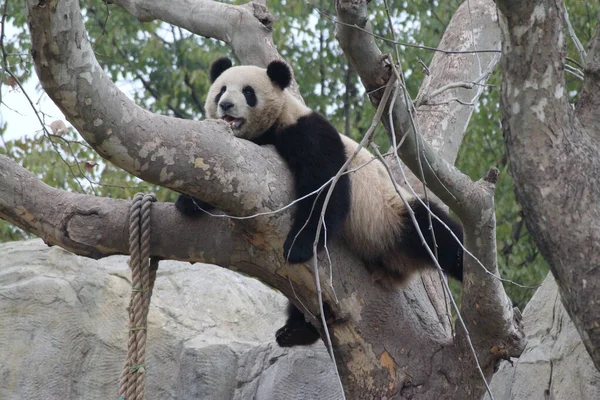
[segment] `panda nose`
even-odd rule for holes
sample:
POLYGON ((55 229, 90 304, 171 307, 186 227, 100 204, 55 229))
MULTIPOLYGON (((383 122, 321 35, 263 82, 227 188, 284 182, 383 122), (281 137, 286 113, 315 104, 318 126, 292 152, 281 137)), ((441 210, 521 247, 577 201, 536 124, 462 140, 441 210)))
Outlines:
POLYGON ((234 105, 233 103, 226 101, 222 101, 224 102, 220 102, 219 105, 222 110, 222 111, 226 111, 232 108, 234 105))

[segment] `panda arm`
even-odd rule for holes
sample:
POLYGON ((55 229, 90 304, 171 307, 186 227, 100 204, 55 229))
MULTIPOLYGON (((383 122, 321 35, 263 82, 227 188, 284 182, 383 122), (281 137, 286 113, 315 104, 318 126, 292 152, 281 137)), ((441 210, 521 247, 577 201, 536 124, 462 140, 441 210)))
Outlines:
POLYGON ((176 208, 183 214, 187 216, 197 216, 202 214, 206 211, 212 211, 215 207, 194 197, 182 194, 180 194, 175 204, 176 208))
MULTIPOLYGON (((275 140, 275 145, 279 153, 286 161, 294 177, 296 198, 302 197, 320 188, 336 174, 346 161, 345 150, 338 132, 326 119, 314 112, 298 119, 297 123, 277 133, 275 140)), ((293 223, 284 245, 284 256, 291 263, 302 263, 313 257, 313 244, 324 201, 328 190, 327 185, 317 196, 313 195, 299 202, 296 209, 293 223)), ((350 207, 350 183, 347 175, 343 175, 337 183, 329 201, 325 217, 325 225, 328 240, 341 234, 343 224, 350 207)), ((321 231, 319 248, 325 243, 325 232, 321 231)))

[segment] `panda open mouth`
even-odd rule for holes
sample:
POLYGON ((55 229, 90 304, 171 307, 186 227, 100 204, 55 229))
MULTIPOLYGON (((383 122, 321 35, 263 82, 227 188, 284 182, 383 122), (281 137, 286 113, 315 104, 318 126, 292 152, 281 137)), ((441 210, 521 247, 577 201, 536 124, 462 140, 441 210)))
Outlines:
POLYGON ((226 115, 222 117, 223 120, 228 123, 231 128, 235 129, 239 129, 245 121, 245 119, 241 118, 235 118, 231 116, 227 115, 226 115))

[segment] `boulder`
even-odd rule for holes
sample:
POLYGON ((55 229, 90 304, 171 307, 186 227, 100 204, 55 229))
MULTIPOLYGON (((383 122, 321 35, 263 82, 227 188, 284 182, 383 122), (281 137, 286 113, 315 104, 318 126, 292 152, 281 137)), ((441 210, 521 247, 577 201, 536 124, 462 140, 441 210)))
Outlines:
MULTIPOLYGON (((146 399, 267 400, 336 400, 342 398, 332 364, 322 343, 308 347, 281 350, 274 342, 274 331, 284 323, 285 298, 276 291, 251 278, 211 265, 161 261, 150 310, 146 363, 146 399)), ((12 400, 35 399, 116 399, 119 375, 126 355, 127 312, 131 288, 126 256, 113 256, 98 261, 76 256, 57 247, 47 247, 40 239, 0 244, 0 399, 12 400)), ((547 400, 600 399, 600 373, 596 370, 560 300, 556 284, 550 274, 525 309, 523 318, 529 342, 521 358, 514 360, 514 367, 504 361, 490 383, 496 400, 547 400)))
POLYGON ((600 374, 595 368, 592 361, 585 348, 576 329, 562 304, 556 283, 552 275, 548 274, 542 285, 535 293, 523 312, 526 333, 528 340, 525 350, 519 359, 513 359, 514 366, 504 361, 490 383, 495 400, 591 400, 600 399, 600 374))
MULTIPOLYGON (((219 400, 230 399, 340 399, 339 390, 328 355, 322 343, 307 348, 281 349, 274 343, 274 331, 284 323, 285 297, 256 280, 216 266, 168 261, 161 261, 151 303, 146 356, 146 400, 189 399, 219 400)), ((0 399, 10 400, 37 399, 116 399, 120 373, 126 356, 127 312, 131 288, 127 257, 113 256, 98 261, 74 255, 57 247, 47 247, 40 239, 0 244, 0 399)))

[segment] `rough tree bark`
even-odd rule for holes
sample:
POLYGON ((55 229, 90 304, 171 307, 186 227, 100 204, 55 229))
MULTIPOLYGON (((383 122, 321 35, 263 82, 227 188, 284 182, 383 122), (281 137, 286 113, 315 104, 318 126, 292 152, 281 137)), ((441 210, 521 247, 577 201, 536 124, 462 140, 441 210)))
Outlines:
MULTIPOLYGON (((213 121, 187 121, 151 114, 136 106, 108 80, 95 58, 83 26, 78 1, 66 0, 51 3, 27 0, 33 57, 43 87, 81 134, 103 157, 144 180, 196 196, 233 215, 248 216, 281 208, 292 199, 291 178, 276 151, 234 138, 224 123, 213 121)), ((384 291, 374 285, 362 264, 352 257, 341 242, 330 245, 334 282, 329 282, 327 267, 322 270, 324 297, 337 316, 346 317, 331 327, 333 348, 348 398, 480 398, 485 389, 461 328, 454 336, 437 274, 425 274, 400 291, 384 291)), ((472 68, 474 55, 436 55, 431 66, 432 74, 422 88, 420 98, 424 100, 416 118, 421 132, 433 143, 431 147, 412 129, 401 91, 387 125, 399 137, 407 132, 407 140, 401 151, 404 162, 416 172, 419 156, 425 168, 424 175, 432 190, 458 213, 466 229, 466 247, 496 275, 492 179, 473 183, 448 164, 453 162, 473 107, 449 100, 454 97, 476 102, 479 94, 477 86, 452 88, 434 96, 436 89, 457 81, 474 82, 496 63, 493 55, 481 55, 477 68, 472 68), (429 123, 433 106, 442 118, 429 123), (444 161, 432 148, 442 151, 444 161)), ((244 220, 208 218, 185 222, 168 203, 153 207, 154 230, 153 253, 159 257, 216 263, 254 276, 317 311, 314 281, 309 268, 285 266, 281 249, 290 219, 286 212, 244 220)), ((6 158, 0 158, 0 217, 76 253, 96 258, 126 251, 127 202, 59 192, 36 181, 34 177, 6 158)), ((171 1, 167 10, 156 1, 114 1, 141 20, 164 19, 206 36, 214 36, 229 43, 242 62, 263 65, 277 56, 268 31, 272 19, 263 5, 230 6, 199 0, 192 7, 185 1, 171 1)), ((524 339, 500 284, 467 256, 462 310, 483 372, 489 379, 499 355, 519 356, 524 339), (506 353, 491 352, 494 347, 506 353)), ((471 1, 471 16, 464 4, 451 22, 442 42, 443 47, 464 50, 499 47, 495 8, 490 0, 471 1), (473 38, 463 32, 470 25, 473 38)), ((372 36, 347 25, 339 25, 338 40, 368 90, 386 84, 391 72, 382 62, 372 36)), ((366 1, 337 1, 338 20, 368 29, 366 1)), ((321 265, 327 265, 321 254, 321 265)))
POLYGON ((557 281, 563 302, 597 368, 600 368, 600 127, 600 25, 597 29, 589 50, 585 68, 585 78, 579 101, 574 109, 568 102, 564 76, 565 50, 566 41, 563 0, 540 0, 525 2, 506 0, 495 0, 504 17, 501 21, 503 45, 502 72, 502 103, 505 138, 518 201, 522 204, 526 223, 557 281))
MULTIPOLYGON (((484 53, 449 55, 438 53, 432 61, 431 75, 425 80, 419 95, 422 106, 417 109, 413 122, 404 97, 399 94, 386 127, 398 142, 405 141, 398 152, 412 172, 426 181, 429 188, 459 216, 465 230, 465 246, 485 267, 471 257, 464 257, 464 278, 461 311, 483 370, 487 376, 491 376, 496 354, 490 351, 495 345, 508 356, 518 357, 523 349, 523 333, 519 325, 520 313, 515 314, 499 280, 491 275, 499 276, 496 259, 494 200, 494 178, 487 177, 477 182, 473 182, 450 164, 454 159, 472 111, 472 103, 478 98, 479 90, 467 89, 465 83, 484 82, 498 60, 495 54, 484 53), (449 143, 442 147, 444 158, 437 155, 430 144, 449 143), (424 141, 418 131, 422 131, 430 142, 424 141), (440 93, 438 88, 450 88, 440 93), (445 126, 443 136, 438 132, 445 126), (439 118, 432 118, 432 114, 437 114, 439 118), (455 117, 453 125, 448 121, 455 117), (432 108, 439 113, 431 113, 432 108)), ((382 58, 372 36, 365 32, 370 30, 367 18, 367 1, 337 0, 338 15, 343 24, 338 31, 338 40, 368 90, 375 89, 386 72, 386 66, 374 64, 371 60, 382 58), (364 30, 356 30, 351 25, 357 25, 364 30)), ((498 29, 494 22, 496 14, 494 4, 488 0, 464 2, 456 12, 442 40, 441 45, 453 44, 451 50, 466 51, 498 48, 498 29)), ((455 342, 463 353, 458 358, 469 378, 464 380, 474 385, 465 388, 464 397, 478 397, 484 387, 476 369, 472 368, 475 362, 468 348, 468 338, 462 328, 458 328, 455 342)))

